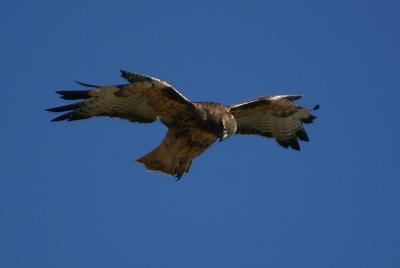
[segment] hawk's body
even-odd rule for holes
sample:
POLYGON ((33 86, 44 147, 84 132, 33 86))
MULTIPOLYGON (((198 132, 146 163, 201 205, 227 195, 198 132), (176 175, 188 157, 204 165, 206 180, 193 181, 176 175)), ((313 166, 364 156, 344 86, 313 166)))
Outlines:
POLYGON ((188 172, 193 159, 198 156, 210 147, 216 140, 219 136, 218 127, 218 122, 224 113, 229 114, 227 107, 219 104, 209 103, 193 103, 193 107, 191 113, 187 113, 177 120, 169 124, 169 129, 166 136, 160 145, 148 154, 137 160, 145 165, 147 169, 161 171, 168 174, 179 176, 188 172))
POLYGON ((168 127, 167 135, 159 146, 149 153, 136 161, 142 163, 150 170, 160 171, 179 178, 189 171, 193 158, 197 157, 206 150, 218 139, 222 140, 234 134, 254 134, 269 137, 275 137, 278 143, 287 148, 300 149, 297 138, 308 142, 308 137, 303 127, 303 123, 310 123, 316 118, 306 109, 291 102, 302 97, 295 95, 285 95, 259 98, 231 106, 206 102, 191 102, 168 83, 155 78, 122 71, 122 76, 130 82, 124 85, 100 87, 77 82, 82 85, 95 88, 91 90, 75 91, 58 91, 62 98, 69 100, 83 99, 84 101, 70 105, 47 109, 53 112, 68 112, 52 120, 55 121, 84 119, 96 116, 103 116, 116 117, 139 123, 152 123, 158 119, 168 127))

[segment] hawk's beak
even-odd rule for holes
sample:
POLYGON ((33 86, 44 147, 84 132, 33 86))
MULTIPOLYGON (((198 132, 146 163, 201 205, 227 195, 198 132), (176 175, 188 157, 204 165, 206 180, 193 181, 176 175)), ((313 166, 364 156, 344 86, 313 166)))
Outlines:
POLYGON ((229 136, 228 133, 223 133, 223 134, 220 138, 220 142, 221 142, 229 136))

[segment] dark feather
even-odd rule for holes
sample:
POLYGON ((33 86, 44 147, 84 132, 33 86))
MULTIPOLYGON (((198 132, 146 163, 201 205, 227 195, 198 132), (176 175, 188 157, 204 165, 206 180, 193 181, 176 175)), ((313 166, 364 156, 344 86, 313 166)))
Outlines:
POLYGON ((288 148, 289 146, 289 142, 286 140, 277 140, 279 139, 276 140, 278 144, 285 148, 288 148))
POLYGON ((312 110, 316 110, 320 109, 320 105, 318 103, 317 106, 316 104, 312 110))
POLYGON ((62 99, 71 100, 83 99, 87 99, 90 98, 90 94, 89 96, 90 90, 80 90, 78 91, 55 91, 59 94, 60 94, 62 99))
POLYGON ((290 141, 289 139, 289 144, 291 148, 295 150, 300 151, 300 146, 298 141, 296 137, 292 138, 290 141))
POLYGON ((290 101, 294 101, 299 99, 303 97, 303 95, 288 95, 283 98, 286 99, 290 101))
POLYGON ((55 112, 61 112, 74 110, 81 107, 82 105, 82 103, 78 102, 80 103, 76 103, 68 105, 62 106, 46 109, 46 111, 55 112))
POLYGON ((307 118, 302 120, 302 122, 306 124, 310 124, 314 122, 314 121, 317 117, 313 115, 309 114, 311 115, 307 118))
POLYGON ((129 72, 122 70, 120 70, 121 74, 121 76, 127 80, 131 83, 142 82, 147 81, 151 81, 152 79, 152 78, 142 75, 129 72))
POLYGON ((308 143, 309 139, 308 134, 306 132, 304 128, 302 128, 296 131, 296 133, 297 137, 301 140, 303 141, 307 141, 308 143))
POLYGON ((62 115, 51 120, 53 122, 57 121, 61 121, 70 119, 70 118, 73 113, 74 112, 70 112, 68 113, 62 114, 62 115))

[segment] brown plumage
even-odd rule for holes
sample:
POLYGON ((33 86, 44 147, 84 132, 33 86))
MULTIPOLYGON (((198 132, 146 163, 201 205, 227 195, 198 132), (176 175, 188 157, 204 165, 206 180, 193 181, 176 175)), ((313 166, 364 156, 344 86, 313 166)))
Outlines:
POLYGON ((303 127, 303 123, 312 123, 316 117, 310 114, 308 110, 300 106, 296 106, 292 102, 302 97, 297 95, 284 95, 258 98, 231 106, 207 102, 192 102, 185 97, 170 84, 157 78, 121 71, 122 76, 130 83, 114 86, 98 86, 77 82, 81 85, 92 88, 88 90, 74 91, 58 91, 62 98, 68 100, 83 100, 73 104, 47 109, 51 112, 67 112, 51 121, 68 121, 79 120, 99 116, 116 117, 139 123, 151 123, 159 119, 168 129, 167 134, 159 146, 149 153, 137 160, 137 162, 144 164, 148 170, 159 171, 180 178, 189 171, 193 159, 209 148, 217 139, 221 141, 234 134, 254 134, 277 139, 278 143, 284 147, 300 150, 298 139, 305 141, 309 140, 308 136, 303 127))

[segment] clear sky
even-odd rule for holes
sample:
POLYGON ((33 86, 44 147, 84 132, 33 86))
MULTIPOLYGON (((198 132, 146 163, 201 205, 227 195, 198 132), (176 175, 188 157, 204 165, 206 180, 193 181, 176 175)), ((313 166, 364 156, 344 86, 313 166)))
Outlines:
POLYGON ((0 5, 1 140, 0 171, 0 267, 319 267, 400 267, 400 200, 398 99, 400 95, 400 22, 398 1, 118 1, 21 1, 1 0, 0 5), (284 150, 272 140, 259 137, 236 136, 214 146, 194 161, 190 173, 179 182, 168 176, 146 172, 143 166, 132 162, 159 144, 167 129, 159 123, 147 126, 103 118, 74 122, 49 123, 53 115, 43 110, 66 103, 56 97, 55 90, 81 89, 72 80, 102 84, 124 83, 119 76, 119 68, 151 75, 170 81, 188 98, 195 101, 213 101, 231 104, 259 96, 286 93, 307 94, 299 103, 308 107, 321 103, 316 123, 306 127, 312 142, 302 145, 302 152, 284 150))

